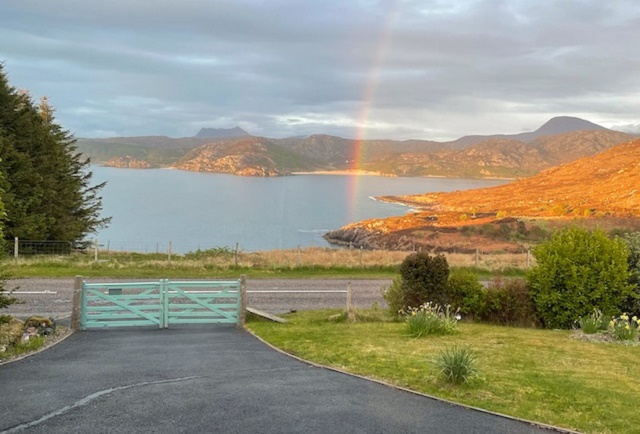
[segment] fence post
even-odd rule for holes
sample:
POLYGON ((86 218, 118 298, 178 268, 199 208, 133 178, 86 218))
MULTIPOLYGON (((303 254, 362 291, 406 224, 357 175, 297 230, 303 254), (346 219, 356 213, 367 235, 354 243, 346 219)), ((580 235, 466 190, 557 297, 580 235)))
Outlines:
POLYGON ((19 256, 19 239, 20 238, 16 237, 14 239, 14 258, 17 260, 19 256))
POLYGON ((172 250, 172 241, 169 241, 168 250, 168 262, 171 262, 172 250))
POLYGON ((237 241, 235 244, 235 247, 234 262, 236 269, 238 266, 238 253, 239 245, 237 241))
POLYGON ((98 240, 96 237, 94 240, 94 262, 98 262, 98 240))
POLYGON ((479 251, 476 247, 475 254, 475 267, 478 268, 479 264, 479 251))
POLYGON ((530 267, 530 249, 528 249, 526 253, 526 269, 529 269, 530 267))
POLYGON ((81 315, 82 293, 83 279, 81 275, 76 275, 74 279, 73 305, 72 310, 71 325, 71 329, 75 331, 80 330, 81 326, 81 315))
POLYGON ((301 265, 301 252, 300 247, 298 244, 297 253, 297 266, 300 267, 301 265))
POLYGON ((360 246, 360 251, 359 255, 360 265, 361 268, 364 268, 363 259, 363 246, 360 246))
POLYGON ((246 318, 246 275, 242 274, 240 278, 240 290, 239 288, 240 294, 239 293, 240 301, 240 308, 238 313, 237 322, 237 328, 243 328, 245 324, 246 318))

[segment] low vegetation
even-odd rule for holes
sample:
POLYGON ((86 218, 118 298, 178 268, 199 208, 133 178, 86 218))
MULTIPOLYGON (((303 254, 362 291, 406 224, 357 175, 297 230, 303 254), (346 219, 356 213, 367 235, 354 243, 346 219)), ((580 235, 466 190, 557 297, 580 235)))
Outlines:
MULTIPOLYGON (((4 262, 8 272, 15 277, 67 277, 79 274, 92 277, 165 277, 169 275, 176 277, 203 278, 227 277, 231 275, 246 274, 250 277, 261 278, 275 277, 282 278, 331 277, 372 278, 392 278, 397 275, 399 265, 410 252, 395 251, 319 248, 311 248, 254 252, 238 252, 237 259, 234 251, 224 247, 205 250, 198 250, 184 254, 174 254, 170 256, 166 253, 137 253, 99 250, 97 261, 92 251, 77 254, 20 256, 18 260, 7 257, 4 262)), ((467 268, 477 276, 486 278, 497 272, 506 275, 524 276, 527 254, 501 254, 481 255, 476 267, 475 254, 446 254, 448 262, 454 266, 467 268)))
MULTIPOLYGON (((451 335, 432 335, 417 339, 408 335, 405 322, 394 321, 391 315, 383 322, 338 322, 327 319, 342 312, 335 311, 310 311, 287 315, 288 323, 249 322, 248 328, 270 343, 299 357, 432 395, 505 414, 591 433, 635 433, 640 423, 640 414, 633 403, 640 401, 640 381, 633 367, 637 365, 638 347, 573 339, 575 331, 509 327, 461 321, 457 326, 459 332, 451 335), (458 386, 446 376, 466 376, 467 380, 458 386), (468 355, 459 350, 451 355, 453 347, 468 348, 468 355), (441 353, 448 353, 446 371, 443 364, 441 353), (452 374, 463 370, 469 368, 465 374, 452 374)), ((385 314, 382 309, 376 315, 385 314)))

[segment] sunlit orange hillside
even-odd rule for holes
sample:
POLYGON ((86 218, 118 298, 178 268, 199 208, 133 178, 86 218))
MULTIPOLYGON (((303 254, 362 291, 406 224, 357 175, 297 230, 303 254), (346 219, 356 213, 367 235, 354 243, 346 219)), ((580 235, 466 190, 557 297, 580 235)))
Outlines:
POLYGON ((600 214, 623 216, 635 215, 640 217, 640 140, 635 140, 613 147, 594 156, 580 159, 573 162, 546 170, 535 176, 497 187, 482 189, 423 195, 405 196, 397 198, 388 198, 427 207, 434 210, 463 212, 471 214, 478 213, 503 213, 510 216, 548 216, 579 215, 584 216, 600 214))
POLYGON ((334 243, 376 248, 413 249, 417 247, 434 250, 463 251, 479 248, 510 251, 517 251, 543 238, 553 228, 574 223, 611 229, 640 230, 640 139, 612 147, 594 156, 583 158, 567 164, 549 169, 535 176, 491 188, 443 193, 381 198, 385 200, 409 205, 419 211, 402 216, 353 223, 325 235, 326 239, 334 243))

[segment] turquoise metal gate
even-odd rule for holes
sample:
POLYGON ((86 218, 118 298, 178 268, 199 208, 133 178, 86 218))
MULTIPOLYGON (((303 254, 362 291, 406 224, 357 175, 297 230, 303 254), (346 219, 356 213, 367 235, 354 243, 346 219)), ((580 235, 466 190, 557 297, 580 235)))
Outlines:
POLYGON ((242 279, 223 281, 172 281, 165 279, 155 282, 113 283, 88 283, 82 280, 81 293, 80 323, 82 330, 93 328, 141 326, 155 326, 159 328, 167 328, 171 324, 235 323, 242 327, 244 321, 244 296, 245 288, 243 275, 242 279))

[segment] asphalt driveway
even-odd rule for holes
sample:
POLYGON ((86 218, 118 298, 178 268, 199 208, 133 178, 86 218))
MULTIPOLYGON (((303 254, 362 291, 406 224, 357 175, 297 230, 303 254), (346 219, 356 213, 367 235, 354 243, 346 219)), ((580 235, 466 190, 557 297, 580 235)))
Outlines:
POLYGON ((34 356, 0 367, 0 432, 93 433, 176 433, 181 432, 226 433, 463 433, 549 433, 549 431, 523 423, 451 405, 324 369, 312 367, 270 349, 248 333, 230 326, 204 326, 161 330, 147 329, 79 332, 52 348, 34 356))

